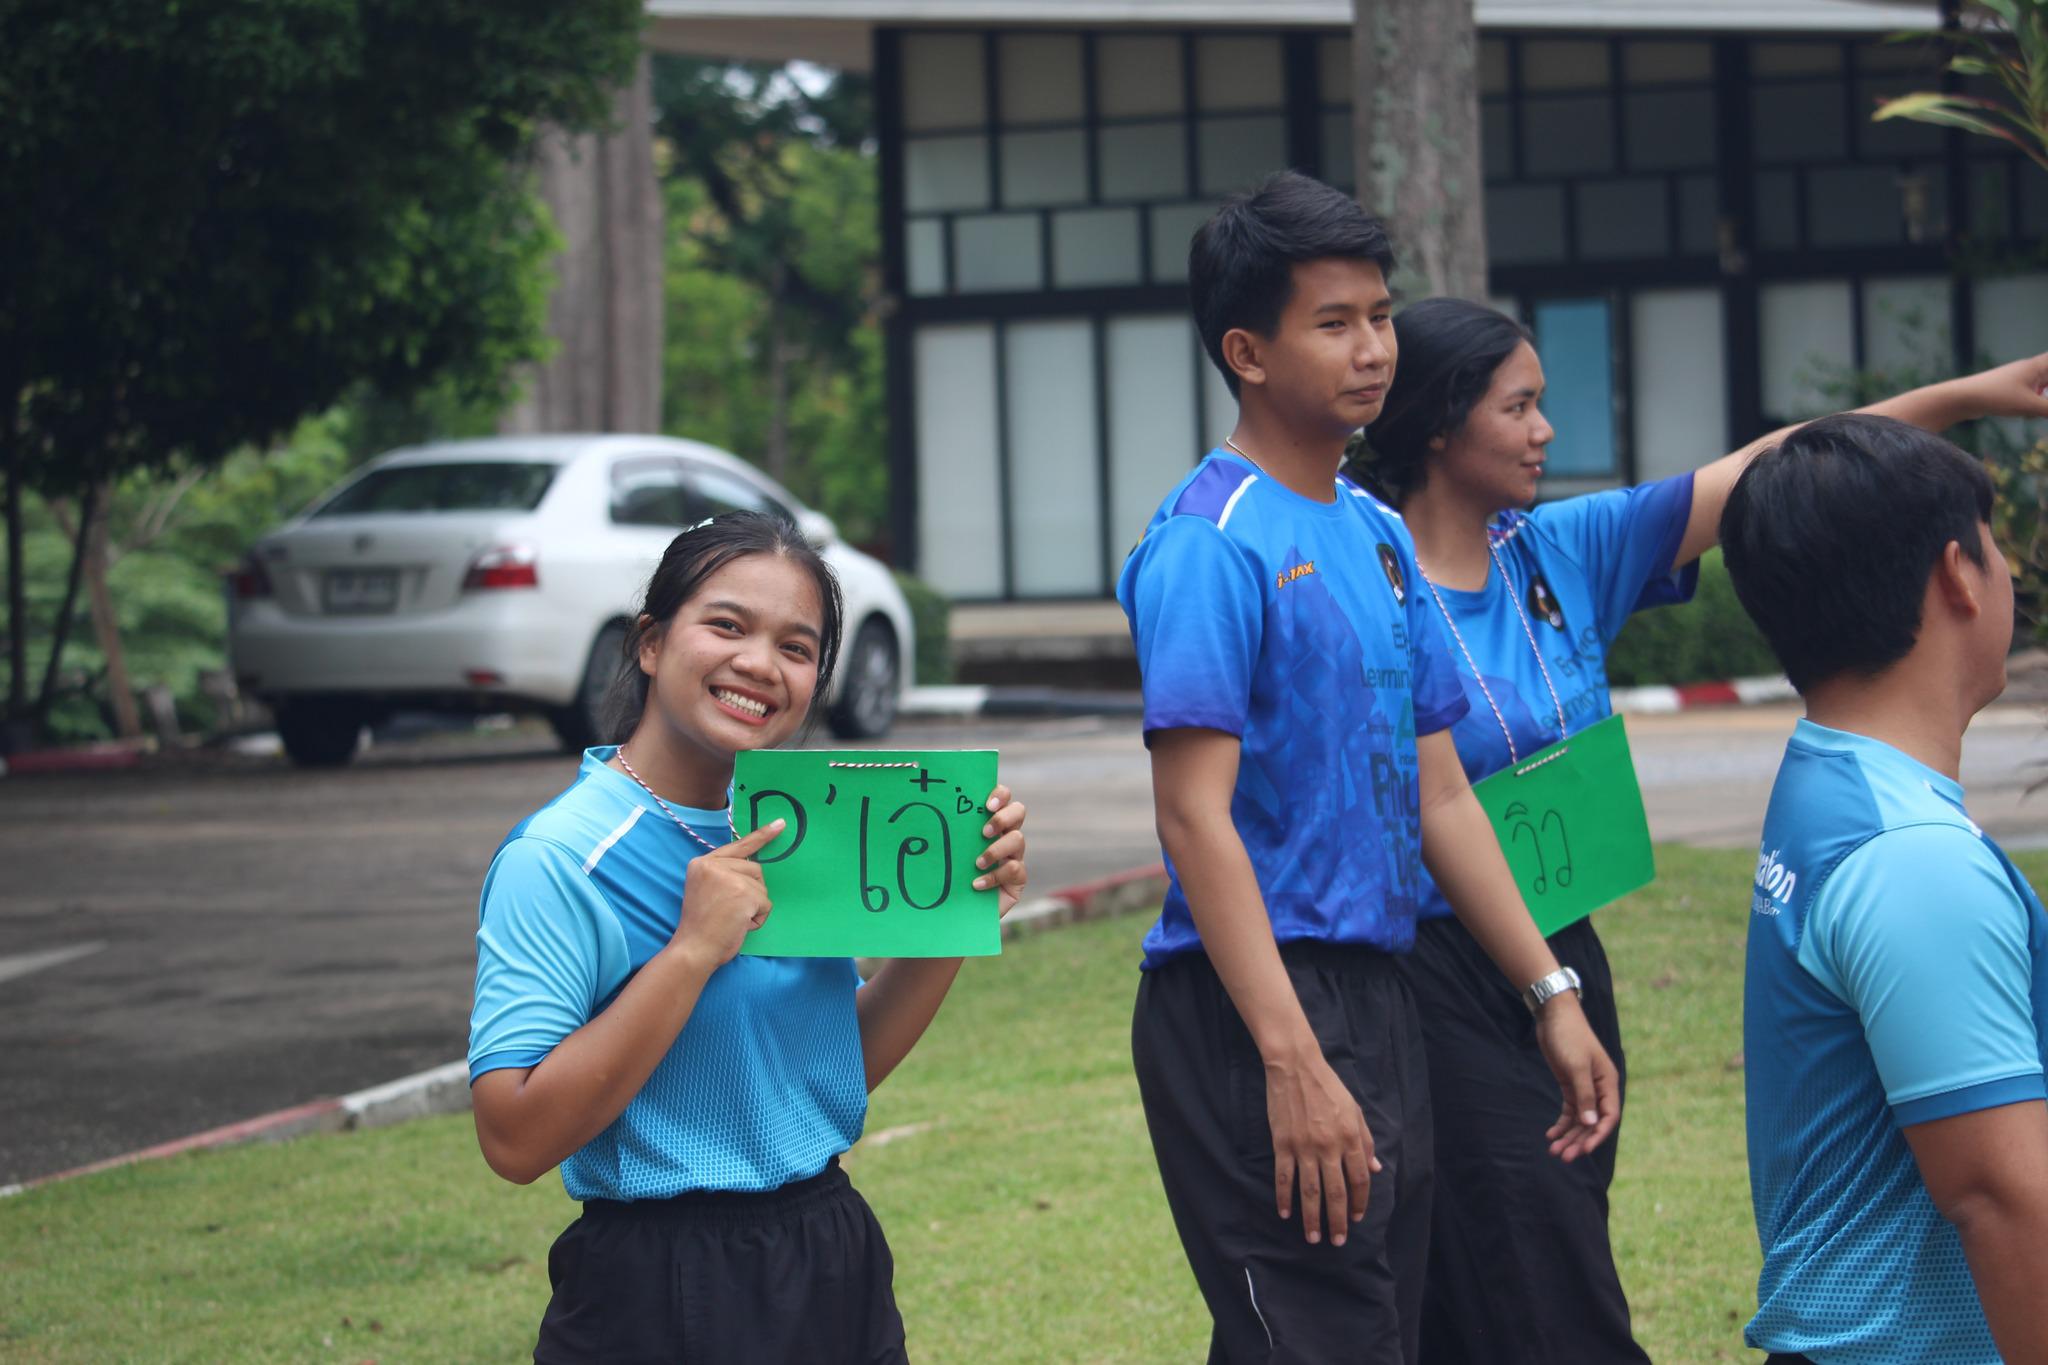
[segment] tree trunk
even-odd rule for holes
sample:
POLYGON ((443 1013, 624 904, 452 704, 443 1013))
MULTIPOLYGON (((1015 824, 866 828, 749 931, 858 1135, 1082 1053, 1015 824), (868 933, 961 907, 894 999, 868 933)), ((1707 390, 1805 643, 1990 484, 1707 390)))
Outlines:
POLYGON ((767 329, 767 355, 769 370, 769 418, 764 455, 768 474, 779 483, 787 484, 789 447, 789 381, 787 344, 784 325, 787 302, 787 266, 779 258, 770 266, 767 329))
POLYGON ((1353 0, 1354 146, 1361 202, 1387 223, 1409 296, 1447 295, 1482 301, 1488 296, 1477 80, 1477 38, 1473 0, 1353 0))
POLYGON ((663 255, 661 200, 653 162, 651 67, 643 54, 631 84, 619 92, 614 112, 620 128, 608 136, 548 134, 541 142, 539 189, 565 242, 549 307, 549 330, 558 346, 553 358, 533 372, 525 396, 500 425, 507 432, 657 431, 661 422, 663 255))
POLYGON ((116 610, 107 579, 113 561, 110 550, 109 517, 111 506, 111 486, 102 484, 89 493, 85 529, 85 573, 94 632, 105 661, 105 679, 118 736, 126 740, 142 735, 141 717, 128 674, 116 610))
POLYGON ((80 511, 80 518, 75 527, 66 528, 73 538, 73 551, 63 599, 52 625, 52 639, 42 681, 33 709, 33 722, 38 727, 45 721, 55 700, 57 682, 76 609, 77 598, 85 565, 89 556, 91 528, 95 521, 105 517, 101 486, 95 485, 87 489, 80 511))

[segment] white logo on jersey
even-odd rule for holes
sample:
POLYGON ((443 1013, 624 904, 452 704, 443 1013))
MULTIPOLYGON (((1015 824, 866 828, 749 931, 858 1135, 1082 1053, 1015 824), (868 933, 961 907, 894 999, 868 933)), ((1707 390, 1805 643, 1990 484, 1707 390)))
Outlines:
POLYGON ((1752 900, 1752 913, 1775 915, 1783 908, 1789 908, 1793 891, 1798 881, 1798 874, 1787 865, 1779 861, 1779 851, 1775 849, 1759 854, 1754 881, 1758 889, 1752 900))

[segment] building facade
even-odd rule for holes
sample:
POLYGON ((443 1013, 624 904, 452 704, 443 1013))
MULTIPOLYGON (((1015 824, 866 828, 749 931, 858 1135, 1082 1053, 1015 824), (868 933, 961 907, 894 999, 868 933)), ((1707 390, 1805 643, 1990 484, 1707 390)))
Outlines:
MULTIPOLYGON (((965 601, 1102 597, 1159 496, 1231 427, 1235 409, 1196 340, 1184 300, 1188 237, 1224 197, 1285 166, 1353 187, 1349 0, 1228 6, 1190 2, 779 5, 780 29, 742 51, 750 3, 655 3, 656 41, 705 50, 713 18, 735 55, 790 55, 866 41, 875 79, 882 201, 894 531, 903 560, 950 596, 965 601), (804 36, 803 10, 829 14, 804 36)), ((1892 29, 1938 22, 1925 6, 1806 0, 1775 5, 1541 4, 1480 4, 1484 188, 1493 298, 1531 327, 1548 374, 1547 412, 1559 430, 1546 483, 1553 494, 1652 478, 1693 467, 1784 421, 1846 404, 1840 380, 1852 368, 1911 378, 2040 348, 2048 306, 2048 178, 1990 140, 1867 116, 1877 99, 1941 82, 1931 48, 1883 41, 1892 29)))

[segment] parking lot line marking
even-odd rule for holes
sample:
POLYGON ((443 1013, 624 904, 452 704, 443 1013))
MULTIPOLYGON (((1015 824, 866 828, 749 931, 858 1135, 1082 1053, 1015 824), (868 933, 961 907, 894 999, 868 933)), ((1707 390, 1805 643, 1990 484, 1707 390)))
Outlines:
POLYGON ((97 953, 110 945, 104 941, 91 941, 37 952, 0 957, 0 982, 25 976, 97 953))

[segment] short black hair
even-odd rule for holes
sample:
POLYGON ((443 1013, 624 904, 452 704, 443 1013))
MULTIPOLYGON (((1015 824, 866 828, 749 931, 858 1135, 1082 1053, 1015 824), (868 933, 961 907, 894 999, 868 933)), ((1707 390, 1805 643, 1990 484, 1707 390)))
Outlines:
POLYGON ((1489 307, 1455 298, 1434 298, 1413 303, 1396 314, 1393 321, 1399 356, 1396 382, 1391 385, 1379 417, 1366 429, 1364 441, 1346 472, 1396 507, 1426 482, 1431 439, 1456 432, 1489 389, 1495 373, 1523 342, 1534 342, 1522 324, 1489 307))
POLYGON ((1980 528, 1990 520, 1994 491, 1987 473, 1974 459, 1944 439, 1887 417, 1850 413, 1809 422, 1757 457, 1736 482, 1720 520, 1725 561, 1738 598, 1767 639, 1793 685, 1801 691, 1844 673, 1876 675, 1908 654, 1918 635, 1926 586, 1951 541, 1974 563, 1984 565, 1980 528))
POLYGON ((1241 328, 1270 337, 1292 296, 1292 266, 1333 257, 1371 261, 1390 277, 1395 259, 1384 225, 1341 191, 1296 171, 1282 171, 1269 177, 1248 194, 1232 197, 1195 233, 1190 246, 1188 274, 1192 311, 1204 347, 1234 397, 1239 394, 1240 381, 1222 357, 1221 340, 1229 330, 1241 328))

